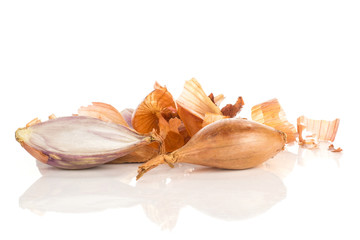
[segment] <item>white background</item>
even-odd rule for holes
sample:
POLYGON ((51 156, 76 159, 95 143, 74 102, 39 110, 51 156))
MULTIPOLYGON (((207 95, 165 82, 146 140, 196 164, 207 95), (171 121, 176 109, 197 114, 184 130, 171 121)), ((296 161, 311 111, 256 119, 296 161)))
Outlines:
POLYGON ((218 237, 253 239, 296 239, 313 238, 360 239, 357 229, 359 217, 359 158, 357 153, 359 88, 356 84, 360 77, 360 9, 358 1, 96 1, 4 1, 0 1, 0 81, 2 167, 0 171, 1 201, 1 239, 22 239, 26 238, 47 239, 96 239, 167 238, 218 237), (251 106, 274 97, 278 98, 292 123, 300 115, 331 120, 338 117, 341 121, 336 143, 345 150, 338 156, 323 149, 313 152, 292 147, 262 166, 248 171, 221 171, 182 164, 172 171, 163 166, 156 169, 140 182, 134 183, 137 165, 107 166, 85 171, 62 171, 37 164, 14 140, 14 131, 36 117, 46 120, 48 115, 65 116, 76 112, 79 107, 97 101, 109 103, 119 109, 136 106, 150 92, 155 81, 167 86, 176 99, 181 92, 184 81, 196 77, 207 93, 225 94, 227 103, 232 102, 239 96, 243 96, 246 104, 241 115, 249 118, 251 106))

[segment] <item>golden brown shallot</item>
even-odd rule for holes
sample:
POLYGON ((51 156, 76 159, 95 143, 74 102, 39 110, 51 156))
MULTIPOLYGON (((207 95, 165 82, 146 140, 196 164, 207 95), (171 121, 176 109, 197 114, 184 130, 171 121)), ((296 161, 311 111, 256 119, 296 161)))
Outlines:
POLYGON ((137 180, 146 172, 162 163, 167 163, 171 166, 177 162, 183 162, 225 169, 245 169, 257 166, 275 155, 284 148, 286 141, 286 135, 282 132, 271 127, 255 122, 242 119, 233 119, 229 118, 220 120, 208 125, 195 134, 184 146, 173 152, 165 155, 160 155, 147 162, 139 167, 137 180))

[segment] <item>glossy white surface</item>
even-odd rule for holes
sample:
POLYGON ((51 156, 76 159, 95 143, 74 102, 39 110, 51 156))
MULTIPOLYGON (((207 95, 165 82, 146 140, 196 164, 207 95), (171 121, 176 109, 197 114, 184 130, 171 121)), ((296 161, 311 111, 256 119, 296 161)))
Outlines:
POLYGON ((359 224, 360 208, 359 139, 359 96, 360 62, 359 1, 282 1, 278 0, 270 1, 83 1, 79 0, 47 1, 35 0, 31 1, 0 1, 0 102, 1 106, 0 143, 2 154, 0 172, 0 239, 87 239, 301 239, 360 239, 359 224), (36 117, 44 121, 49 115, 68 116, 76 112, 79 107, 98 101, 111 104, 119 110, 130 107, 134 108, 152 89, 155 80, 166 85, 176 99, 181 92, 184 82, 193 77, 198 78, 206 93, 223 94, 227 97, 223 103, 233 103, 239 95, 244 97, 245 105, 239 116, 250 118, 250 108, 256 104, 277 97, 292 124, 302 114, 312 118, 332 120, 337 117, 341 119, 335 145, 345 149, 342 153, 329 153, 324 145, 322 149, 313 151, 290 146, 283 152, 259 167, 243 171, 218 170, 194 165, 180 164, 172 169, 163 165, 147 173, 139 182, 134 181, 138 164, 110 165, 79 171, 65 171, 38 164, 14 139, 14 131, 36 117))
POLYGON ((242 171, 213 169, 189 164, 179 164, 173 169, 163 165, 147 173, 136 183, 135 177, 138 164, 108 165, 86 170, 60 170, 34 161, 22 151, 22 159, 3 165, 11 169, 18 168, 2 184, 6 194, 1 206, 6 228, 2 234, 9 233, 15 238, 24 237, 27 233, 40 239, 60 239, 68 236, 95 239, 102 236, 111 239, 121 238, 124 234, 130 238, 142 238, 153 236, 161 239, 172 238, 227 236, 234 239, 244 235, 249 239, 258 239, 271 236, 280 239, 292 238, 297 239, 313 237, 332 237, 348 239, 355 239, 359 237, 356 220, 360 213, 359 206, 358 184, 360 179, 356 168, 360 165, 346 153, 332 153, 327 151, 324 143, 319 150, 299 149, 294 145, 257 168, 242 171))

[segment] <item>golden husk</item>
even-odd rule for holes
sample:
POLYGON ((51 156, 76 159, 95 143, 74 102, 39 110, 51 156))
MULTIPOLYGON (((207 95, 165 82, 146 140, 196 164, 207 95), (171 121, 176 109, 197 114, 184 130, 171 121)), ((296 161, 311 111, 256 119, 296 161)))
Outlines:
POLYGON ((295 141, 298 135, 295 126, 289 122, 286 117, 285 113, 280 105, 279 101, 276 99, 271 99, 271 100, 258 104, 252 107, 251 112, 251 116, 252 120, 269 126, 274 128, 283 132, 287 135, 287 144, 295 141))

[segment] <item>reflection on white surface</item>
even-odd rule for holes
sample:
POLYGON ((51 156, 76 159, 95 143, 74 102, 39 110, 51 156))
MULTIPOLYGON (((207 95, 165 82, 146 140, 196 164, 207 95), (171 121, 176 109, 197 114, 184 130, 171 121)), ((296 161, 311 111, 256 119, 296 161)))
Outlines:
POLYGON ((261 214, 286 197, 286 189, 281 178, 288 174, 295 165, 296 155, 289 152, 282 152, 262 166, 246 170, 223 170, 187 164, 178 164, 175 168, 171 169, 164 165, 157 168, 147 173, 136 183, 134 179, 138 164, 107 165, 87 170, 61 170, 42 164, 38 164, 42 177, 32 184, 29 188, 20 198, 20 207, 39 213, 51 212, 74 213, 91 212, 114 208, 126 208, 132 206, 141 205, 147 217, 164 229, 171 229, 175 227, 181 208, 189 206, 209 216, 225 220, 239 220, 249 218, 261 214))
POLYGON ((320 142, 319 148, 313 149, 309 149, 300 147, 298 148, 297 157, 298 164, 301 166, 311 165, 318 164, 322 165, 325 163, 322 161, 326 161, 327 166, 328 165, 332 164, 338 166, 336 167, 340 167, 341 163, 340 160, 343 156, 343 152, 332 152, 328 150, 329 143, 325 142, 320 142))

